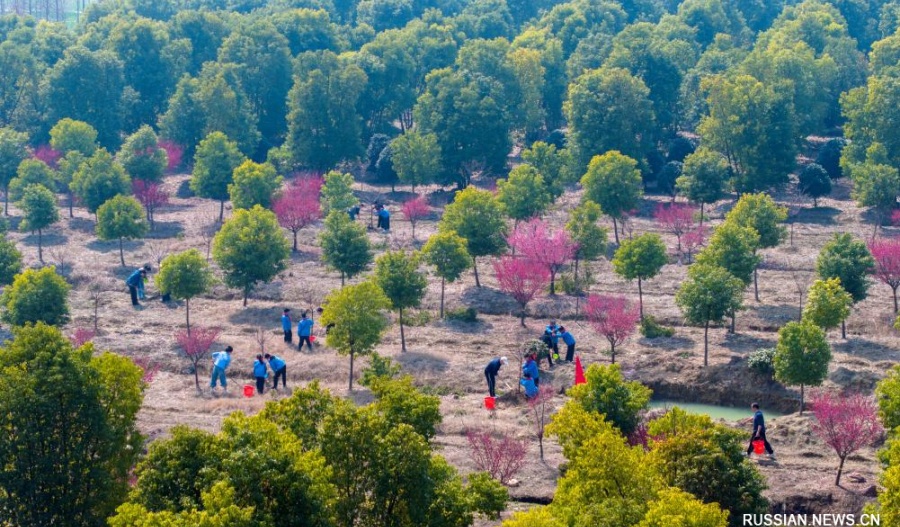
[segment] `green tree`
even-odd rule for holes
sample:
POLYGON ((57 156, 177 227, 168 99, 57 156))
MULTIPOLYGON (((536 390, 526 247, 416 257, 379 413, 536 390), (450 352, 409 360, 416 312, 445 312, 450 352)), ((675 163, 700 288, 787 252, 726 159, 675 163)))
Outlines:
POLYGON ((30 323, 44 322, 49 325, 60 325, 66 322, 69 314, 68 295, 70 287, 63 278, 56 273, 55 267, 51 266, 38 269, 27 269, 22 273, 15 276, 12 284, 4 289, 0 303, 5 308, 1 319, 10 324, 16 326, 23 326, 30 323))
POLYGON ((168 163, 167 152, 159 146, 159 140, 156 134, 150 126, 144 125, 126 139, 117 155, 117 160, 123 167, 132 179, 139 179, 147 181, 159 182, 162 178, 168 163))
POLYGON ((807 295, 807 304, 802 314, 802 320, 807 321, 827 331, 842 324, 850 314, 850 309, 853 303, 853 298, 842 286, 839 278, 817 279, 811 286, 807 295))
POLYGON ((0 424, 7 432, 0 439, 0 485, 4 490, 0 499, 0 509, 5 519, 19 525, 68 525, 84 527, 101 525, 127 494, 129 471, 138 458, 143 439, 136 426, 136 416, 142 402, 142 370, 128 358, 108 353, 94 355, 90 343, 76 350, 58 329, 39 322, 34 326, 14 328, 13 339, 0 348, 0 368, 5 372, 0 378, 0 424))
POLYGON ((360 201, 354 196, 352 188, 355 182, 352 174, 336 171, 330 171, 325 175, 324 182, 321 191, 320 201, 323 215, 327 216, 333 210, 344 212, 351 207, 357 204, 360 201))
POLYGON ((131 193, 131 182, 121 165, 115 162, 112 157, 105 149, 101 148, 81 165, 73 177, 71 187, 74 194, 83 205, 92 213, 96 213, 100 206, 117 195, 127 195, 131 193))
POLYGON ((401 182, 411 185, 413 193, 417 185, 424 185, 431 184, 441 169, 441 151, 435 134, 423 134, 416 131, 408 131, 390 142, 391 159, 395 170, 401 182))
POLYGON ((574 257, 574 279, 576 286, 580 292, 581 285, 578 279, 578 269, 580 260, 589 261, 597 259, 605 252, 607 243, 607 231, 597 225, 602 212, 600 206, 589 200, 584 200, 581 204, 570 210, 569 219, 565 227, 573 241, 577 246, 574 257))
POLYGON ((399 378, 377 377, 370 383, 370 387, 376 398, 374 406, 385 418, 390 426, 405 424, 412 426, 415 431, 424 438, 429 441, 435 437, 442 418, 440 411, 440 400, 437 396, 424 394, 415 387, 413 376, 405 375, 399 378))
POLYGON ((715 265, 698 263, 692 265, 688 271, 688 279, 683 282, 676 295, 676 302, 688 322, 694 324, 700 324, 704 326, 704 366, 708 366, 708 331, 710 323, 721 323, 725 316, 739 310, 742 305, 743 290, 745 286, 743 282, 729 273, 726 269, 715 265))
POLYGON ((697 263, 722 267, 732 275, 740 279, 745 286, 749 285, 752 280, 753 273, 761 258, 755 253, 759 245, 759 235, 753 228, 741 226, 732 222, 724 222, 718 226, 711 236, 707 245, 696 257, 697 263))
POLYGON ((98 133, 96 129, 86 122, 74 120, 69 118, 63 118, 56 123, 49 131, 50 137, 50 146, 55 150, 64 156, 73 151, 78 152, 87 159, 94 154, 98 147, 97 143, 98 133))
POLYGON ((224 202, 229 199, 229 187, 233 180, 233 175, 236 168, 246 161, 237 144, 229 139, 226 135, 220 132, 213 132, 199 143, 194 159, 194 166, 190 183, 191 190, 199 196, 220 201, 220 210, 219 221, 223 222, 224 208, 224 202))
POLYGON ((700 204, 700 224, 702 228, 704 205, 712 204, 722 198, 727 187, 727 183, 730 173, 730 169, 726 158, 720 154, 711 150, 701 148, 685 158, 681 176, 676 179, 676 187, 679 193, 691 201, 700 204))
POLYGON ((852 173, 854 184, 852 195, 859 205, 863 207, 871 207, 876 212, 875 231, 876 235, 879 227, 890 214, 897 204, 897 198, 900 193, 900 172, 897 168, 884 164, 867 162, 854 167, 852 173))
POLYGON ((365 281, 358 284, 348 286, 329 294, 325 300, 326 307, 321 320, 323 325, 336 324, 327 334, 326 343, 337 350, 340 355, 350 355, 349 391, 353 390, 353 374, 354 358, 359 355, 365 355, 371 352, 380 341, 383 333, 388 327, 386 312, 391 306, 391 302, 374 282, 365 281))
MULTIPOLYGON (((735 206, 726 216, 726 221, 735 223, 740 226, 754 229, 759 235, 758 248, 771 248, 776 246, 785 238, 786 230, 782 224, 787 218, 787 208, 778 206, 769 195, 763 193, 742 195, 735 206)), ((755 300, 759 302, 757 272, 757 268, 754 266, 753 275, 755 300)))
POLYGON ((139 504, 127 503, 116 509, 116 515, 109 519, 109 526, 114 527, 187 527, 201 525, 205 527, 253 527, 253 507, 242 508, 235 505, 235 491, 227 482, 219 482, 207 491, 203 491, 201 495, 202 510, 193 509, 175 513, 168 511, 152 512, 139 504))
POLYGON ((248 209, 259 204, 264 208, 270 208, 273 194, 280 188, 283 178, 277 174, 273 166, 267 163, 260 164, 247 160, 234 170, 233 177, 233 182, 228 185, 228 190, 233 206, 237 209, 248 209))
POLYGON ((7 286, 12 284, 15 276, 21 272, 22 268, 22 254, 17 248, 15 242, 6 238, 5 233, 0 239, 0 285, 7 286))
POLYGON ((439 232, 431 236, 422 249, 423 256, 428 263, 435 267, 435 271, 441 278, 440 318, 444 318, 444 302, 445 282, 454 283, 470 265, 472 260, 467 250, 466 241, 452 230, 445 232, 439 232))
POLYGON ((814 203, 814 207, 818 207, 818 199, 829 194, 832 189, 832 184, 831 177, 825 169, 820 165, 813 163, 804 166, 800 171, 798 175, 798 188, 801 193, 813 199, 814 203))
MULTIPOLYGON (((819 254, 816 264, 816 271, 820 279, 838 278, 842 287, 851 295, 854 304, 866 299, 870 283, 868 274, 875 268, 875 262, 868 249, 863 241, 857 241, 849 234, 836 234, 829 242, 825 244, 819 254)), ((846 339, 846 326, 844 321, 841 321, 842 337, 846 339)))
POLYGON ((374 281, 381 289, 390 301, 393 308, 398 310, 401 334, 401 351, 406 352, 404 328, 403 309, 419 307, 424 296, 427 286, 427 278, 418 271, 420 255, 416 253, 408 254, 403 251, 393 251, 382 254, 375 262, 374 281))
POLYGON ((585 373, 587 383, 575 386, 569 392, 573 402, 578 404, 588 411, 603 415, 605 420, 614 426, 626 437, 635 431, 640 421, 640 414, 648 408, 652 391, 638 381, 628 381, 623 377, 619 364, 599 365, 589 366, 585 373))
POLYGON ((801 416, 804 408, 804 386, 820 386, 828 375, 828 367, 832 357, 830 348, 824 330, 807 321, 802 322, 789 322, 778 331, 779 337, 773 361, 775 373, 775 379, 787 385, 800 385, 800 410, 801 416))
POLYGON ((654 233, 646 233, 635 238, 624 241, 616 251, 612 262, 615 273, 629 281, 637 279, 639 294, 639 311, 643 320, 642 285, 642 280, 654 278, 668 261, 665 245, 659 235, 654 233))
POLYGON ((319 237, 319 241, 322 248, 322 260, 330 267, 341 273, 341 283, 343 287, 346 278, 352 278, 364 271, 371 262, 373 257, 371 247, 365 226, 350 220, 348 215, 341 210, 333 210, 326 218, 324 222, 324 228, 319 237))
POLYGON ((16 175, 19 165, 29 157, 28 146, 28 135, 23 133, 18 132, 11 128, 5 127, 0 129, 0 186, 2 186, 5 198, 4 207, 4 214, 8 216, 9 188, 10 183, 16 175))
POLYGON ((513 169, 505 180, 497 180, 497 200, 502 206, 505 212, 515 223, 539 216, 552 204, 552 195, 548 192, 543 178, 534 167, 524 164, 513 169))
MULTIPOLYGON (((900 366, 893 366, 887 373, 886 377, 881 380, 876 387, 875 396, 879 406, 879 415, 886 429, 894 432, 900 424, 900 366)), ((890 443, 896 443, 893 439, 890 443)))
POLYGON ((454 232, 466 240, 467 250, 472 257, 476 286, 480 288, 480 284, 477 268, 477 257, 499 254, 506 246, 505 238, 507 230, 501 207, 494 196, 490 192, 473 188, 467 188, 456 193, 454 201, 445 208, 443 216, 438 226, 440 232, 454 232))
POLYGON ((566 184, 571 182, 573 173, 571 156, 569 149, 558 149, 555 145, 540 141, 536 141, 529 148, 522 151, 521 155, 524 162, 536 168, 543 179, 551 198, 555 200, 563 194, 566 184))
POLYGON ((57 182, 61 190, 67 194, 68 201, 69 217, 74 219, 74 210, 75 196, 72 184, 75 175, 87 159, 78 151, 70 151, 58 161, 57 182))
POLYGON ((269 282, 279 273, 283 271, 290 256, 290 242, 284 235, 273 213, 257 205, 250 209, 238 209, 230 219, 225 222, 213 240, 213 258, 223 272, 225 282, 229 287, 241 288, 243 295, 243 305, 246 306, 248 296, 257 282, 269 282))
POLYGON ((616 151, 611 151, 601 155, 595 156, 591 160, 586 173, 581 179, 581 183, 585 190, 584 197, 598 204, 604 212, 613 219, 615 240, 619 244, 618 227, 617 220, 638 206, 643 190, 641 177, 635 160, 616 151))
POLYGON ((209 291, 214 282, 214 277, 207 261, 196 249, 190 249, 179 253, 169 255, 161 262, 158 274, 156 278, 156 283, 161 293, 171 295, 172 299, 184 299, 186 311, 186 326, 188 334, 190 334, 190 300, 209 291))
POLYGON ((35 159, 26 159, 19 165, 16 178, 11 181, 9 185, 8 191, 10 199, 17 201, 21 200, 25 187, 32 185, 40 185, 52 191, 56 188, 56 184, 57 180, 55 172, 45 162, 35 159))
POLYGON ((125 239, 134 239, 142 237, 150 230, 145 220, 145 211, 139 202, 134 198, 129 196, 117 195, 105 202, 97 211, 97 220, 96 231, 99 238, 103 240, 118 240, 119 244, 120 260, 121 265, 125 267, 123 243, 125 239))
POLYGON ((728 520, 729 515, 728 511, 723 510, 715 503, 707 504, 697 499, 691 494, 675 488, 660 491, 657 499, 649 503, 648 509, 643 519, 635 527, 725 527, 729 525, 728 520))
POLYGON ((18 204, 23 213, 23 221, 19 228, 24 231, 38 231, 38 252, 39 260, 43 265, 42 250, 42 231, 53 224, 58 222, 60 218, 55 195, 43 185, 28 185, 24 190, 21 199, 18 204))

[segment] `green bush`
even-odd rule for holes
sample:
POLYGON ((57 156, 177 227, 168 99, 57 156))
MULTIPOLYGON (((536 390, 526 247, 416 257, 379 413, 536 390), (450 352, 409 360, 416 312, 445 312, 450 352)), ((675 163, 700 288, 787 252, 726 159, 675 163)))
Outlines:
POLYGON ((12 285, 6 287, 0 300, 0 304, 4 308, 2 316, 3 321, 15 326, 21 326, 31 323, 43 322, 49 325, 60 325, 68 321, 69 307, 67 299, 70 287, 61 276, 57 274, 53 266, 37 269, 27 269, 22 273, 15 276, 12 285))
POLYGON ((478 313, 476 309, 471 307, 461 308, 448 310, 446 314, 446 318, 457 321, 473 323, 477 321, 477 317, 478 313))
POLYGON ((420 311, 405 312, 402 318, 403 324, 408 327, 420 327, 425 326, 430 323, 433 319, 432 313, 426 310, 418 310, 420 311))
POLYGON ((640 324, 640 334, 646 338, 653 339, 663 337, 672 337, 674 334, 674 329, 666 327, 660 324, 654 317, 647 315, 640 324))
POLYGON ((557 281, 560 288, 566 295, 572 295, 584 293, 588 288, 596 283, 594 274, 585 264, 579 271, 577 283, 573 273, 568 272, 561 274, 557 281))
POLYGON ((773 360, 775 353, 775 348, 763 348, 750 353, 747 360, 749 368, 754 372, 765 375, 771 375, 774 373, 773 360))
POLYGON ((382 356, 374 351, 370 357, 369 366, 363 369, 361 378, 359 382, 364 386, 371 387, 374 381, 378 379, 392 379, 398 376, 401 370, 401 366, 394 363, 391 358, 382 356))

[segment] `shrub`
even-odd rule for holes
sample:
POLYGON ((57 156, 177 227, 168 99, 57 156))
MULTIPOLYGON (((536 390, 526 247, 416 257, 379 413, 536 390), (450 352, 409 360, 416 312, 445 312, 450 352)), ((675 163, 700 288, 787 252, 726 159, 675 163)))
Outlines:
POLYGON ((452 309, 447 311, 446 317, 451 320, 455 320, 455 321, 472 323, 477 322, 477 317, 478 313, 476 309, 471 307, 452 309))
POLYGON ((65 323, 68 319, 69 312, 68 295, 70 287, 61 276, 57 274, 54 266, 37 269, 29 269, 16 276, 11 286, 7 287, 0 298, 0 304, 5 308, 2 317, 3 321, 15 326, 22 326, 29 323, 43 322, 49 325, 57 325, 65 323))
POLYGON ((515 439, 505 434, 495 437, 487 432, 478 432, 469 430, 466 435, 476 467, 481 471, 487 472, 492 477, 504 484, 508 483, 525 464, 525 456, 527 452, 527 445, 525 441, 515 439))
POLYGON ((418 310, 420 311, 406 312, 405 311, 402 317, 402 321, 405 326, 412 327, 420 327, 425 326, 433 320, 432 314, 426 310, 418 310))
POLYGON ((648 315, 640 323, 640 328, 639 330, 642 336, 649 339, 653 339, 663 337, 672 337, 674 334, 674 329, 666 327, 661 324, 653 317, 648 315))
POLYGON ((763 348, 750 353, 747 360, 748 366, 754 372, 764 375, 771 376, 774 372, 773 360, 775 353, 775 348, 763 348))
POLYGON ((363 369, 361 378, 359 382, 362 386, 370 387, 378 379, 392 379, 398 376, 401 370, 401 365, 395 364, 391 358, 382 356, 376 352, 373 352, 370 358, 369 366, 363 369))

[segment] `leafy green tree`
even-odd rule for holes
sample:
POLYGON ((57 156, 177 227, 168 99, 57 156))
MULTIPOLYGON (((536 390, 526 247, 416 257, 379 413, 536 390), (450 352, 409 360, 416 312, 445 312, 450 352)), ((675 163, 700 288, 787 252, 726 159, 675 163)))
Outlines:
POLYGON ((100 206, 110 199, 118 195, 128 195, 131 191, 131 182, 121 165, 115 162, 111 155, 105 149, 100 148, 79 167, 72 180, 71 189, 80 202, 92 213, 96 213, 100 206))
POLYGON ((445 282, 454 283, 470 265, 472 261, 466 247, 466 241, 453 231, 439 232, 431 236, 422 249, 423 256, 427 263, 435 267, 436 274, 441 277, 440 319, 444 317, 444 302, 445 282))
POLYGON ((162 178, 168 163, 167 151, 159 146, 159 140, 156 134, 150 126, 144 125, 126 139, 117 155, 117 160, 123 167, 132 179, 138 179, 148 181, 159 182, 162 178))
POLYGON ((238 209, 230 219, 225 222, 213 240, 213 258, 223 272, 225 282, 229 287, 241 288, 243 295, 243 305, 246 306, 248 296, 257 282, 268 282, 286 268, 286 263, 290 256, 290 242, 284 235, 273 213, 257 205, 250 209, 238 209))
POLYGON ((591 160, 586 173, 581 179, 581 183, 585 190, 585 198, 597 203, 605 213, 613 219, 615 240, 619 244, 618 227, 617 220, 638 206, 643 190, 641 177, 635 160, 616 151, 611 151, 600 156, 596 156, 591 160))
POLYGON ((521 221, 540 216, 552 203, 552 195, 548 192, 543 178, 534 167, 524 164, 513 169, 505 180, 497 180, 497 201, 502 205, 505 212, 516 224, 521 221))
POLYGON ((196 249, 190 249, 179 253, 168 255, 161 263, 156 279, 156 283, 161 293, 167 294, 176 299, 181 299, 185 301, 187 331, 190 335, 190 300, 209 291, 214 282, 214 277, 207 261, 196 249))
POLYGON ((839 278, 817 279, 808 290, 806 307, 803 311, 802 319, 827 331, 842 324, 850 314, 850 309, 853 303, 853 298, 842 286, 839 278))
MULTIPOLYGON (((875 396, 879 406, 879 416, 886 429, 894 432, 900 424, 900 366, 895 366, 888 370, 886 377, 881 380, 876 387, 875 396)), ((897 442, 892 439, 891 443, 897 442)))
POLYGON ((236 209, 248 209, 259 204, 264 208, 270 208, 273 195, 281 186, 283 178, 277 174, 273 166, 267 163, 260 164, 247 160, 234 170, 233 177, 233 182, 228 185, 228 189, 233 205, 236 209))
POLYGON ((814 207, 818 207, 818 199, 828 195, 832 189, 831 177, 825 169, 820 165, 812 163, 804 166, 800 171, 798 175, 798 188, 802 194, 813 199, 814 203, 814 207))
MULTIPOLYGON (((726 222, 734 222, 739 226, 752 228, 759 234, 758 248, 771 248, 776 246, 785 238, 786 230, 782 224, 787 218, 787 208, 778 206, 769 195, 763 193, 742 195, 735 206, 726 216, 726 222)), ((757 274, 757 270, 754 266, 753 275, 755 300, 759 302, 757 274)))
MULTIPOLYGON (((129 359, 109 352, 95 355, 91 343, 76 349, 58 329, 39 322, 34 326, 14 328, 13 339, 0 348, 0 367, 5 373, 0 379, 0 423, 7 432, 0 439, 0 485, 4 490, 0 499, 0 509, 5 519, 19 525, 68 525, 84 527, 101 525, 127 494, 129 471, 138 458, 143 439, 136 426, 136 416, 143 400, 142 370, 129 359)), ((54 274, 52 268, 39 271, 54 274)))
POLYGON ((884 164, 866 163, 854 166, 852 173, 854 184, 852 195, 859 205, 863 207, 870 207, 875 210, 877 216, 875 230, 876 234, 879 226, 897 205, 897 198, 900 193, 900 172, 897 168, 884 164))
POLYGON ((354 196, 352 188, 355 182, 352 174, 336 171, 330 171, 325 176, 320 199, 323 215, 327 216, 332 210, 343 212, 356 204, 360 201, 354 196))
POLYGON ((343 288, 346 278, 352 278, 364 271, 371 262, 373 257, 372 251, 365 226, 350 220, 348 214, 340 210, 333 210, 326 218, 324 222, 324 228, 319 237, 319 241, 322 248, 322 260, 330 267, 341 273, 341 283, 343 288))
POLYGON ((423 134, 416 131, 408 131, 390 142, 391 160, 394 168, 401 182, 411 185, 414 193, 417 185, 425 185, 431 183, 439 173, 441 169, 441 151, 436 136, 432 134, 423 134))
POLYGON ((67 298, 70 287, 63 278, 56 273, 55 267, 51 266, 38 269, 27 269, 22 273, 15 276, 12 285, 6 287, 0 299, 0 304, 5 308, 1 319, 10 324, 16 326, 23 326, 30 323, 44 322, 49 325, 59 325, 68 321, 69 307, 67 298))
POLYGON ((427 286, 427 278, 418 271, 420 255, 416 253, 408 254, 403 251, 393 251, 385 253, 378 258, 375 263, 374 281, 381 289, 390 301, 393 308, 398 310, 401 334, 401 351, 406 352, 403 312, 404 309, 418 307, 423 299, 427 286))
POLYGON ((726 269, 715 265, 698 263, 692 265, 688 271, 688 279, 683 282, 676 295, 676 302, 688 322, 694 324, 702 324, 704 328, 704 366, 708 366, 708 331, 710 323, 719 323, 723 321, 725 316, 739 310, 742 305, 743 290, 745 286, 743 282, 729 273, 726 269))
POLYGON ((555 200, 563 194, 566 184, 572 181, 572 161, 569 149, 558 149, 555 145, 540 141, 536 141, 529 148, 522 151, 521 155, 524 162, 534 167, 543 179, 551 198, 555 200))
POLYGON ((648 509, 644 517, 635 527, 665 527, 677 525, 681 527, 724 527, 728 526, 729 511, 720 509, 716 502, 706 503, 694 497, 691 493, 675 488, 669 488, 660 492, 656 500, 649 503, 648 509))
POLYGON ((10 183, 16 175, 19 165, 29 157, 28 146, 28 135, 23 133, 18 132, 11 128, 5 127, 0 129, 0 186, 2 186, 5 198, 4 207, 4 214, 8 216, 9 188, 10 183))
POLYGON ((804 408, 804 386, 820 386, 828 375, 828 367, 832 357, 830 348, 824 330, 807 321, 802 322, 789 322, 778 331, 779 337, 773 361, 775 373, 775 379, 787 385, 800 385, 800 410, 801 416, 804 408))
MULTIPOLYGON (((835 235, 820 251, 816 264, 816 271, 820 279, 838 278, 842 287, 851 295, 854 304, 866 299, 870 283, 868 274, 875 269, 875 262, 864 242, 854 240, 850 234, 835 234, 835 235)), ((846 329, 845 322, 841 321, 842 337, 846 339, 846 329)))
POLYGON ((229 187, 233 180, 233 175, 236 168, 246 161, 237 144, 229 139, 223 132, 213 132, 199 143, 194 159, 194 166, 190 186, 192 191, 199 196, 220 201, 220 210, 219 221, 223 222, 224 208, 224 202, 229 199, 229 187))
POLYGON ((10 182, 8 191, 10 199, 18 201, 22 198, 23 192, 26 187, 32 185, 40 185, 52 191, 56 188, 57 180, 55 171, 42 161, 35 159, 26 159, 19 165, 16 178, 10 182))
POLYGON ((7 286, 12 284, 15 276, 21 272, 22 268, 22 254, 17 248, 15 242, 6 238, 5 233, 0 239, 0 285, 7 286))
POLYGON ((330 293, 325 300, 326 309, 322 315, 322 325, 335 324, 326 336, 326 343, 337 350, 340 355, 350 355, 349 391, 353 390, 353 366, 355 356, 369 354, 379 342, 388 325, 386 312, 391 306, 391 302, 374 282, 366 281, 348 286, 330 293))
POLYGON ((844 176, 840 164, 842 152, 847 143, 846 139, 842 138, 833 138, 826 142, 820 149, 815 159, 815 163, 823 168, 827 173, 831 179, 839 179, 844 176))
POLYGON ((761 258, 755 253, 759 245, 759 235, 753 228, 741 226, 733 222, 724 222, 718 226, 712 235, 706 247, 696 257, 697 263, 722 267, 733 276, 739 278, 746 287, 752 280, 753 273, 761 258))
POLYGON ((79 151, 71 151, 58 161, 57 182, 61 190, 67 194, 68 201, 69 217, 74 219, 74 210, 75 196, 72 184, 75 175, 81 167, 81 165, 85 163, 86 159, 79 151))
POLYGON ((866 163, 870 148, 876 144, 882 145, 886 158, 877 162, 894 167, 900 159, 900 135, 894 123, 898 116, 898 107, 891 103, 900 93, 900 79, 892 75, 873 75, 868 78, 866 86, 856 87, 843 94, 840 99, 842 114, 846 120, 844 128, 844 137, 848 140, 841 153, 840 167, 844 174, 856 179, 855 172, 857 167, 866 163))
POLYGON ((635 238, 624 241, 616 251, 612 262, 615 273, 629 281, 637 279, 639 294, 639 311, 643 320, 642 287, 642 280, 654 278, 668 261, 665 245, 659 235, 654 233, 646 233, 635 238))
POLYGON ((565 227, 573 241, 577 246, 574 257, 574 276, 576 287, 580 290, 581 285, 578 280, 578 269, 580 260, 589 261, 597 259, 605 252, 607 243, 607 231, 597 225, 602 212, 600 206, 590 200, 586 200, 571 210, 565 227))
POLYGON ((700 204, 700 225, 702 226, 704 205, 712 204, 722 198, 727 187, 727 183, 730 173, 730 169, 726 158, 720 154, 711 150, 701 148, 685 158, 681 176, 676 179, 676 187, 679 193, 691 201, 700 204))
POLYGON ((139 202, 134 198, 129 196, 117 195, 107 201, 97 209, 97 222, 96 231, 99 238, 103 240, 118 240, 119 244, 120 260, 121 265, 125 267, 123 243, 125 239, 134 239, 142 237, 150 230, 145 220, 145 211, 139 202))
POLYGON ((25 231, 38 231, 38 252, 39 260, 43 265, 42 250, 42 231, 60 220, 55 195, 43 185, 28 185, 24 190, 21 199, 18 204, 23 213, 23 221, 19 228, 25 231))
POLYGON ((399 378, 377 377, 371 382, 370 387, 376 398, 374 407, 382 413, 390 426, 397 426, 401 424, 408 424, 420 435, 427 440, 433 439, 437 433, 437 428, 442 420, 440 409, 440 399, 433 395, 427 395, 418 390, 413 383, 413 376, 405 375, 399 378))
POLYGON ((98 147, 97 143, 98 133, 96 129, 89 124, 83 121, 79 121, 68 118, 63 118, 56 123, 49 131, 50 137, 50 146, 64 156, 73 151, 79 152, 83 156, 87 158, 93 155, 98 147))
POLYGON ((569 392, 573 401, 588 411, 603 415, 605 420, 614 426, 626 437, 635 431, 640 421, 640 414, 649 407, 651 390, 637 381, 628 381, 623 377, 619 364, 599 365, 590 365, 584 374, 588 383, 575 386, 569 392))
POLYGON ((235 505, 235 491, 227 482, 218 482, 208 491, 203 491, 201 495, 202 510, 192 509, 175 513, 168 511, 152 512, 142 506, 127 502, 116 510, 116 515, 109 519, 109 526, 114 527, 187 527, 201 525, 205 527, 253 527, 253 507, 242 508, 235 505))
POLYGON ((477 268, 477 257, 499 254, 506 246, 505 239, 507 228, 503 215, 501 206, 490 192, 473 188, 467 188, 456 193, 455 201, 446 207, 439 225, 439 232, 454 232, 465 240, 468 252, 472 257, 476 286, 480 288, 480 284, 477 268))

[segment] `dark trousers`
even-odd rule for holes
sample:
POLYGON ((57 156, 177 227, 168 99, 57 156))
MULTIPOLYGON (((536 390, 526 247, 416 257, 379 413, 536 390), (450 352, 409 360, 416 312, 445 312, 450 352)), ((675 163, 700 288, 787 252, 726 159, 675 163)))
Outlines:
POLYGON ((266 377, 255 377, 256 381, 256 389, 258 394, 262 394, 264 393, 266 377))
POLYGON ((292 331, 290 330, 285 330, 284 333, 284 342, 288 343, 292 343, 292 331))
POLYGON ((137 288, 134 286, 128 285, 130 286, 128 286, 132 304, 133 306, 137 306, 139 305, 137 293, 137 288))
POLYGON ((567 345, 567 349, 566 356, 565 360, 568 362, 572 362, 574 359, 575 348, 575 344, 570 344, 572 345, 567 345))
POLYGON ((487 381, 489 392, 490 397, 496 397, 495 387, 496 385, 496 375, 489 372, 485 370, 485 376, 487 381))
POLYGON ((279 377, 281 378, 283 388, 286 388, 286 366, 279 370, 274 373, 274 380, 273 389, 277 389, 279 377))
POLYGON ((306 336, 300 335, 298 336, 299 340, 298 350, 302 350, 304 342, 306 343, 310 351, 313 349, 311 341, 309 336, 308 335, 306 336))
POLYGON ((753 443, 757 438, 763 441, 766 452, 771 455, 775 453, 774 452, 766 437, 765 430, 762 430, 758 436, 751 436, 747 451, 748 455, 753 452, 753 443))

